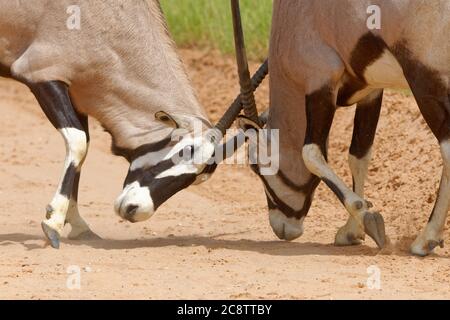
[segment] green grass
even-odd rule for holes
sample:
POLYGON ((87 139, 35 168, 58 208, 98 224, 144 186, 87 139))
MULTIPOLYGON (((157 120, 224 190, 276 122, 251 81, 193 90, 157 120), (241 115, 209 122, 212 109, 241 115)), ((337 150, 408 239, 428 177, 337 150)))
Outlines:
MULTIPOLYGON (((230 4, 230 0, 161 0, 161 4, 165 15, 167 19, 170 31, 175 41, 181 46, 193 46, 215 48, 226 54, 230 54, 234 53, 233 31, 230 4)), ((245 34, 246 46, 249 58, 254 59, 264 59, 267 55, 272 9, 272 0, 240 0, 241 12, 245 34)))

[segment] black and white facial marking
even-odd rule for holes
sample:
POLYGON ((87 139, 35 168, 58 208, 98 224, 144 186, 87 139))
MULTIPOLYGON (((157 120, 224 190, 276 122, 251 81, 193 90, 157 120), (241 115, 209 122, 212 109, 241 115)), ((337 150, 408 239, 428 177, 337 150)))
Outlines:
POLYGON ((118 215, 131 222, 138 222, 146 220, 152 216, 159 206, 175 194, 193 184, 201 183, 207 180, 216 168, 215 164, 208 165, 210 159, 214 154, 216 146, 207 138, 207 133, 197 137, 188 132, 178 143, 171 142, 171 138, 166 139, 164 143, 158 143, 151 146, 149 145, 138 149, 139 152, 127 152, 130 156, 130 168, 124 183, 124 188, 122 193, 115 202, 115 209, 118 215))

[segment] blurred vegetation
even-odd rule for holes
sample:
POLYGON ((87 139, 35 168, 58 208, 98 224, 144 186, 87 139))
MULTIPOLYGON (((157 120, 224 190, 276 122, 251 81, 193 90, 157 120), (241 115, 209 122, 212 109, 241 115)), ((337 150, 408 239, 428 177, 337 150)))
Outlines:
MULTIPOLYGON (((215 48, 224 53, 229 54, 234 52, 233 32, 230 3, 230 0, 160 0, 165 15, 167 19, 170 31, 174 39, 178 45, 186 47, 194 46, 215 48)), ((263 60, 267 55, 270 30, 272 7, 272 0, 241 0, 240 3, 247 50, 250 59, 256 59, 263 60)))

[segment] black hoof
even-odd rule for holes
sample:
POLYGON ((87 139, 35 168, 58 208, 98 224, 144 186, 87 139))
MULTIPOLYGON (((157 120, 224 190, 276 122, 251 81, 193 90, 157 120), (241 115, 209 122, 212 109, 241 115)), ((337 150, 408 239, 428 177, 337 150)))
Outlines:
POLYGON ((371 213, 372 212, 367 212, 364 217, 364 224, 365 232, 375 241, 377 245, 380 249, 384 247, 386 243, 385 227, 384 220, 381 214, 377 212, 371 213))
POLYGON ((60 237, 58 233, 54 230, 48 226, 43 222, 42 221, 41 226, 43 231, 45 235, 49 241, 51 246, 56 249, 59 249, 60 245, 60 237))

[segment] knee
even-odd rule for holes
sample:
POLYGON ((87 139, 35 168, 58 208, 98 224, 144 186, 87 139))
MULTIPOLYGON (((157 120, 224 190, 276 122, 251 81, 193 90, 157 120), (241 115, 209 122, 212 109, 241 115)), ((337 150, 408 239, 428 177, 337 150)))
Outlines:
POLYGON ((86 133, 82 130, 74 128, 63 128, 61 130, 64 137, 66 141, 67 151, 68 151, 68 155, 73 163, 77 166, 81 164, 85 159, 87 154, 88 148, 88 141, 86 133))
POLYGON ((305 165, 310 172, 317 175, 319 172, 319 167, 321 164, 325 164, 325 160, 319 146, 315 144, 305 144, 302 149, 302 155, 305 165))

